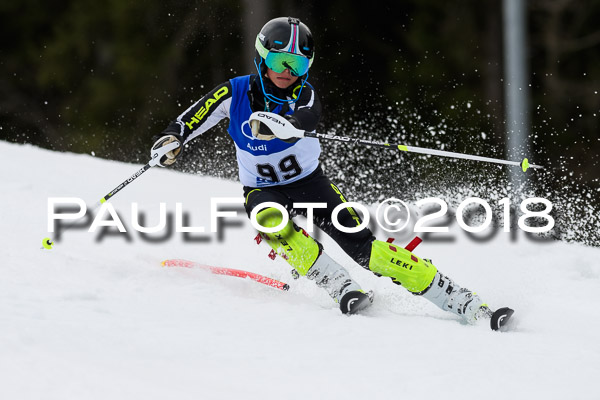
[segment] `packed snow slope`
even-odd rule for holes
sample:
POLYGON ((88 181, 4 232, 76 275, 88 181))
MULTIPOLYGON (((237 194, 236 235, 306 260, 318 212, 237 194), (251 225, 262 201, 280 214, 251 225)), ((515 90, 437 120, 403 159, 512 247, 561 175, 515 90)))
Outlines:
POLYGON ((52 250, 41 249, 42 238, 47 237, 48 197, 79 197, 91 205, 142 166, 97 159, 91 156, 60 153, 0 142, 1 199, 0 318, 0 399, 257 399, 358 398, 381 399, 599 399, 600 353, 600 272, 599 249, 558 242, 537 243, 518 232, 514 241, 503 231, 489 240, 476 242, 457 229, 447 234, 451 241, 425 241, 414 252, 433 260, 440 270, 458 283, 477 291, 492 307, 511 306, 516 310, 511 332, 493 332, 485 325, 469 326, 390 282, 358 267, 326 237, 320 236, 327 250, 350 270, 364 288, 375 290, 375 303, 364 315, 343 316, 331 299, 308 279, 292 280, 289 267, 282 258, 268 259, 269 247, 254 243, 255 232, 238 206, 238 218, 228 218, 219 235, 210 233, 210 197, 241 197, 241 184, 154 168, 145 173, 111 200, 128 231, 127 235, 89 233, 84 228, 67 230, 52 250), (163 201, 171 214, 179 201, 188 217, 186 226, 204 226, 207 233, 172 233, 152 243, 133 229, 131 207, 134 201, 145 216, 144 226, 154 226, 159 220, 159 204, 163 201), (162 259, 179 258, 260 273, 291 284, 287 293, 245 279, 213 275, 205 270, 161 267, 162 259))

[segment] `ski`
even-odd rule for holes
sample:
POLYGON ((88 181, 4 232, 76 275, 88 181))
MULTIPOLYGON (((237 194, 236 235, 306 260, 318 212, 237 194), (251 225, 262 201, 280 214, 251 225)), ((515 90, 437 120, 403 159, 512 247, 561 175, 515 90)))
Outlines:
POLYGON ((343 312, 341 313, 350 315, 355 314, 367 308, 373 303, 374 295, 373 290, 366 293, 359 291, 350 291, 345 294, 340 301, 340 310, 343 312))
POLYGON ((499 330, 506 325, 512 316, 514 312, 514 310, 507 307, 504 307, 497 310, 492 314, 490 322, 491 329, 496 331, 499 330))
POLYGON ((169 259, 162 262, 162 266, 173 267, 200 268, 208 270, 214 274, 231 276, 243 278, 249 278, 259 283, 281 290, 286 291, 290 288, 288 284, 259 274, 247 271, 236 269, 211 266, 191 261, 180 259, 169 259))

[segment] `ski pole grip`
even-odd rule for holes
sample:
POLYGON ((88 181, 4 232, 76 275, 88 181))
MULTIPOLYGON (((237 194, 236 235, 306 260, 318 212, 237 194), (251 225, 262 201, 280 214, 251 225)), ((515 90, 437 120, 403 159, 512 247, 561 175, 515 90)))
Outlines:
POLYGON ((175 141, 166 145, 153 150, 151 154, 152 159, 147 163, 152 167, 157 166, 163 156, 172 151, 180 147, 181 145, 179 141, 175 141))

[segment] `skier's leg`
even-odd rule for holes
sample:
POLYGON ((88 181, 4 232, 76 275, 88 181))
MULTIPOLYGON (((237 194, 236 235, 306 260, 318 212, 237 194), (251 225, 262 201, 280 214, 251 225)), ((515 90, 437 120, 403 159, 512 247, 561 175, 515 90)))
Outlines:
MULTIPOLYGON (((327 209, 315 210, 315 221, 319 227, 337 242, 344 251, 360 265, 381 276, 390 277, 396 283, 403 286, 412 293, 416 295, 421 295, 442 309, 456 314, 471 322, 482 316, 489 316, 491 312, 476 294, 465 288, 460 287, 447 277, 438 272, 437 268, 430 262, 422 259, 405 249, 388 243, 376 240, 368 228, 353 234, 343 232, 334 227, 331 221, 331 211, 340 204, 346 202, 345 197, 340 190, 323 175, 319 180, 312 182, 312 186, 318 189, 320 201, 325 201, 328 205, 327 209)), ((348 227, 357 226, 361 221, 355 210, 349 207, 338 213, 338 222, 342 225, 348 227)))
POLYGON ((465 288, 460 287, 449 278, 441 274, 431 262, 418 257, 406 249, 384 242, 376 240, 372 243, 371 254, 368 267, 375 274, 392 278, 393 282, 399 284, 415 295, 421 295, 443 310, 451 312, 461 317, 468 322, 472 323, 481 318, 491 316, 491 311, 478 295, 465 288))
MULTIPOLYGON (((347 270, 338 264, 325 253, 321 245, 290 220, 282 229, 273 233, 260 233, 266 242, 301 275, 315 281, 318 286, 324 288, 333 299, 338 302, 343 313, 352 313, 367 306, 370 302, 370 297, 362 291, 360 287, 351 277, 347 270)), ((289 201, 284 194, 275 190, 253 189, 246 194, 246 209, 249 215, 254 207, 264 202, 272 201, 289 207, 289 201)), ((271 228, 279 226, 283 220, 281 211, 272 207, 259 210, 256 216, 257 222, 265 228, 271 228)))

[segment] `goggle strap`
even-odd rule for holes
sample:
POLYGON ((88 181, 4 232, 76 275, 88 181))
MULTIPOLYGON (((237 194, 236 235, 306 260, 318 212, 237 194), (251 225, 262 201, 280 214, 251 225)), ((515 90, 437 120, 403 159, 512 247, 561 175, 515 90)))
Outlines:
POLYGON ((257 35, 255 43, 255 47, 259 54, 265 60, 269 52, 269 50, 264 47, 259 39, 259 36, 257 35))

